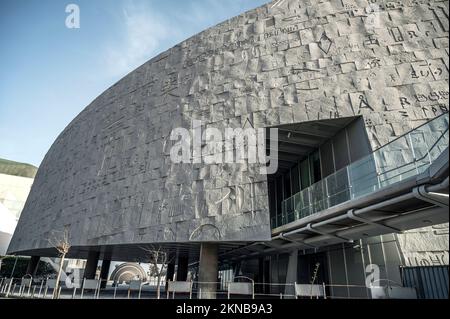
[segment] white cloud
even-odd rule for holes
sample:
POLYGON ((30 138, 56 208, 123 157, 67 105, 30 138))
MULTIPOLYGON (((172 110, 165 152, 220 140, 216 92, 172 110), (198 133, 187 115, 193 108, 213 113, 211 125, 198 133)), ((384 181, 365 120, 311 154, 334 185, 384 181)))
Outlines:
MULTIPOLYGON (((120 24, 122 28, 115 43, 107 48, 105 58, 110 75, 116 78, 124 76, 159 53, 207 27, 214 25, 244 11, 243 7, 249 9, 256 5, 257 0, 214 0, 190 1, 183 3, 172 2, 169 6, 161 6, 160 1, 129 0, 123 8, 120 24)), ((266 0, 260 0, 262 4, 266 0)))
POLYGON ((188 6, 189 10, 188 14, 179 11, 177 14, 178 19, 184 20, 186 24, 191 26, 200 27, 200 31, 206 27, 214 25, 245 11, 253 7, 252 5, 249 6, 249 0, 203 0, 199 1, 189 1, 188 6))
POLYGON ((108 47, 106 53, 106 61, 109 71, 112 76, 122 76, 144 63, 159 52, 161 46, 161 42, 168 38, 177 34, 177 31, 173 28, 168 20, 149 7, 141 4, 138 5, 134 2, 129 2, 123 10, 122 15, 124 28, 123 32, 119 36, 119 41, 113 46, 108 47))

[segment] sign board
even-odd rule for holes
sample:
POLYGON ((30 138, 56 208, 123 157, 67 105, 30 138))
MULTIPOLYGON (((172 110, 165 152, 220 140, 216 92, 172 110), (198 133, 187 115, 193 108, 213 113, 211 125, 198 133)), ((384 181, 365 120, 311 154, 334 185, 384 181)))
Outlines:
POLYGON ((83 288, 86 289, 92 289, 96 290, 99 286, 100 285, 100 281, 99 280, 91 279, 85 279, 83 288))
POLYGON ((370 287, 371 295, 372 299, 386 299, 387 297, 387 295, 384 287, 376 286, 372 287, 370 287))
POLYGON ((230 282, 228 286, 228 292, 229 294, 248 295, 253 295, 253 285, 252 283, 238 282, 230 282))
POLYGON ((55 289, 56 287, 56 279, 48 279, 46 283, 46 287, 50 288, 51 289, 55 289))
POLYGON ((168 292, 183 293, 190 293, 192 289, 192 282, 178 281, 169 281, 168 284, 168 292))
POLYGON ((129 286, 129 290, 140 290, 141 288, 142 281, 140 280, 131 280, 129 286))
POLYGON ((370 287, 372 299, 417 299, 417 294, 415 289, 414 288, 406 287, 401 287, 397 286, 393 287, 384 287, 378 286, 374 287, 370 287))
POLYGON ((301 284, 295 284, 295 293, 297 297, 323 297, 325 296, 324 289, 322 285, 301 284))
POLYGON ((32 279, 30 278, 23 278, 21 281, 21 285, 24 286, 31 286, 32 282, 32 279))

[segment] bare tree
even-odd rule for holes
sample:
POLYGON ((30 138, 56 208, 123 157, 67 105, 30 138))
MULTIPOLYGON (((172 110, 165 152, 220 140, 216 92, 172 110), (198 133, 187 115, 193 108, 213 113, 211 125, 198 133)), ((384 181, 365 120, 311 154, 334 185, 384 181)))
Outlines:
POLYGON ((55 231, 48 240, 49 242, 58 252, 60 260, 59 269, 57 275, 56 281, 55 288, 53 292, 53 298, 56 299, 59 293, 59 283, 66 255, 69 251, 71 247, 70 242, 70 238, 69 231, 67 227, 65 227, 64 231, 55 231))
POLYGON ((152 245, 147 247, 140 247, 146 254, 146 259, 150 264, 150 274, 155 274, 157 278, 157 299, 160 299, 161 289, 161 281, 164 273, 166 272, 167 266, 172 260, 167 252, 163 251, 162 246, 156 246, 152 245))

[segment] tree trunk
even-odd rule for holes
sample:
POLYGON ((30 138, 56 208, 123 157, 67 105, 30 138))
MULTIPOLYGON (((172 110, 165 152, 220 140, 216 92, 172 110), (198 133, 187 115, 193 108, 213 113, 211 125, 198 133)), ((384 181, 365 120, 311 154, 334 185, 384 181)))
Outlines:
POLYGON ((157 281, 157 299, 160 299, 160 294, 161 282, 161 278, 160 274, 158 274, 157 281))
POLYGON ((59 291, 60 279, 62 270, 65 257, 65 255, 64 253, 61 257, 59 269, 57 276, 55 287, 53 294, 53 299, 58 299, 59 297, 59 291))

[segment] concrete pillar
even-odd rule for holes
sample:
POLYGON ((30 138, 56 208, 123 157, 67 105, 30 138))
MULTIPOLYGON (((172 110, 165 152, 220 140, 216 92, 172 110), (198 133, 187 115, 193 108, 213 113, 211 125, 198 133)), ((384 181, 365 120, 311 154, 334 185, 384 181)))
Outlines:
POLYGON ((235 278, 236 277, 240 275, 241 275, 240 269, 241 271, 241 266, 242 262, 237 262, 232 265, 233 270, 233 274, 235 278))
POLYGON ((167 282, 169 281, 173 281, 173 279, 175 272, 175 264, 176 263, 172 262, 167 265, 166 278, 166 284, 165 286, 167 291, 168 286, 167 282))
POLYGON ((87 262, 85 267, 84 276, 85 279, 95 279, 96 271, 99 258, 99 252, 95 251, 90 251, 88 255, 87 262))
POLYGON ((260 284, 255 286, 255 292, 256 292, 260 293, 264 291, 265 285, 262 285, 265 283, 264 272, 264 259, 265 258, 261 257, 259 258, 258 259, 258 275, 256 278, 256 282, 260 284))
POLYGON ((205 299, 215 299, 216 297, 217 286, 218 276, 218 245, 211 243, 202 243, 200 250, 199 275, 199 279, 201 292, 200 298, 205 299))
POLYGON ((102 263, 100 275, 100 279, 102 280, 101 284, 101 288, 106 288, 108 278, 111 262, 111 260, 103 260, 102 263))
POLYGON ((37 271, 40 258, 39 256, 31 256, 31 257, 28 263, 26 271, 26 275, 30 275, 34 277, 35 276, 37 271))
POLYGON ((264 286, 264 293, 266 294, 270 294, 271 292, 271 285, 270 287, 271 279, 271 260, 269 259, 264 259, 263 264, 263 270, 264 274, 263 275, 265 285, 264 286))
MULTIPOLYGON (((295 290, 293 285, 297 280, 298 255, 298 250, 292 250, 289 256, 287 271, 286 279, 285 294, 291 295, 295 295, 295 290)), ((294 298, 292 297, 287 297, 290 298, 294 298)))
POLYGON ((179 256, 178 258, 178 262, 176 280, 179 281, 185 281, 187 280, 188 272, 188 257, 183 257, 179 256))

